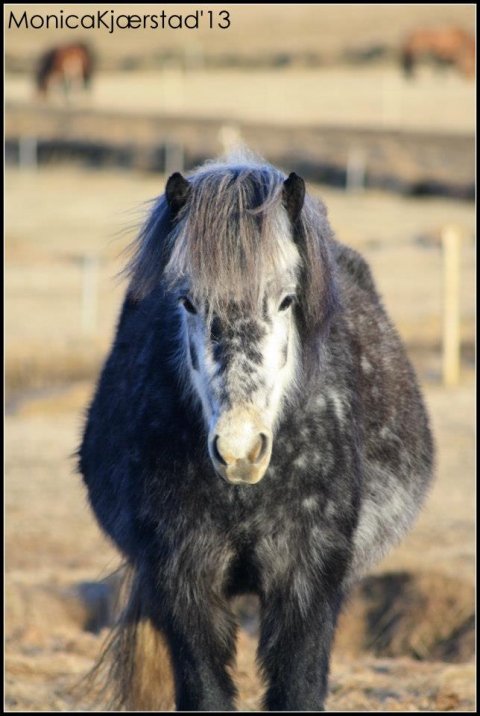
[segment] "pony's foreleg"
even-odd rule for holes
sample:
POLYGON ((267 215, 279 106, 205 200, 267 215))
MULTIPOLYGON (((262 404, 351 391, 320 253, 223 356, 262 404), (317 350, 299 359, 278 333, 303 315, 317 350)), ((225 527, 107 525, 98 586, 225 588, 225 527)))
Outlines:
POLYGON ((310 595, 309 604, 303 603, 303 596, 292 589, 281 591, 278 587, 262 600, 262 624, 258 657, 268 685, 264 701, 266 709, 273 711, 323 711, 327 689, 330 653, 337 617, 341 602, 340 589, 326 586, 322 594, 310 595))
POLYGON ((163 602, 159 623, 168 643, 174 676, 176 708, 180 711, 223 711, 234 710, 234 698, 237 693, 228 669, 234 657, 236 624, 227 604, 216 595, 198 592, 198 598, 183 600, 178 594, 176 601, 163 602))

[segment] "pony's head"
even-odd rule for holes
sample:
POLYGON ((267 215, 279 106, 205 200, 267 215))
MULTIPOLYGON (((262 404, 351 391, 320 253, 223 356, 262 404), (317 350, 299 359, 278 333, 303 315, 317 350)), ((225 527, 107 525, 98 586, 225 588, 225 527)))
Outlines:
POLYGON ((287 178, 272 166, 250 160, 205 165, 187 179, 177 172, 169 178, 165 191, 141 235, 136 254, 130 266, 132 294, 140 298, 162 282, 175 297, 181 328, 181 365, 188 388, 200 402, 208 435, 209 456, 218 474, 233 484, 254 484, 264 476, 270 461, 275 432, 283 407, 295 394, 305 375, 317 362, 320 342, 336 304, 332 266, 329 248, 330 231, 323 206, 306 196, 304 181, 293 173, 287 178))

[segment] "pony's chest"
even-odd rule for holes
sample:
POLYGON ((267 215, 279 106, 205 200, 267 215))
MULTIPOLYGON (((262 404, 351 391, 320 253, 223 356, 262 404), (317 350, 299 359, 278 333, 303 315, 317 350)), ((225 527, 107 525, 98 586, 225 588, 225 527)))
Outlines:
MULTIPOLYGON (((299 499, 296 504, 277 506, 269 511, 258 511, 243 521, 241 528, 234 533, 232 553, 237 555, 237 574, 253 575, 258 588, 263 592, 267 592, 286 579, 301 584, 306 573, 317 572, 330 557, 332 546, 342 545, 345 541, 340 522, 330 518, 336 510, 335 506, 330 505, 325 509, 320 506, 321 500, 311 495, 299 499)), ((240 584, 240 587, 248 588, 248 583, 240 584)))

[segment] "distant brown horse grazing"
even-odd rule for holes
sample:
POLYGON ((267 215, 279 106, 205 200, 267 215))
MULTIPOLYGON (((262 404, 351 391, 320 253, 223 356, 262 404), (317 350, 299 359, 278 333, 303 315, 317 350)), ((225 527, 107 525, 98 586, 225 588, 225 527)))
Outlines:
POLYGON ((428 58, 440 63, 446 63, 456 66, 459 71, 467 77, 471 78, 475 77, 475 39, 470 33, 460 28, 450 27, 449 28, 427 29, 416 30, 408 35, 401 49, 401 60, 404 72, 408 76, 412 76, 415 64, 421 59, 428 58))
POLYGON ((93 54, 89 47, 81 43, 52 47, 42 55, 39 60, 36 73, 36 87, 40 97, 45 98, 51 89, 56 86, 62 90, 67 101, 69 101, 72 89, 77 88, 89 89, 94 69, 94 59, 93 54))

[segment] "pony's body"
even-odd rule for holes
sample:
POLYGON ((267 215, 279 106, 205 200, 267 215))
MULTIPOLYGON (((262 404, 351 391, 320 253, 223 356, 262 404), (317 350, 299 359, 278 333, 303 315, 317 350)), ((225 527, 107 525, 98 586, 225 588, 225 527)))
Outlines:
POLYGON ((89 47, 82 43, 72 43, 54 47, 45 52, 40 58, 37 66, 35 78, 37 92, 41 98, 45 99, 54 90, 61 93, 67 102, 70 100, 72 93, 89 89, 94 71, 94 59, 93 54, 89 47))
POLYGON ((432 29, 422 28, 411 32, 405 40, 401 49, 401 60, 404 71, 407 76, 413 75, 416 65, 426 59, 442 65, 448 64, 457 68, 459 72, 468 78, 473 78, 475 74, 475 40, 471 33, 457 27, 445 27, 432 29))
MULTIPOLYGON (((168 228, 168 211, 162 201, 152 215, 132 269, 133 278, 122 312, 113 349, 105 367, 90 411, 81 452, 81 467, 98 521, 126 557, 135 574, 138 613, 166 638, 175 675, 177 708, 187 710, 231 709, 234 688, 226 667, 234 656, 235 624, 228 600, 243 591, 259 594, 261 607, 260 663, 268 684, 266 702, 268 709, 321 710, 326 692, 329 654, 338 612, 348 585, 404 534, 420 507, 431 476, 432 443, 422 399, 400 339, 381 306, 366 262, 355 252, 337 242, 330 233, 324 210, 307 197, 303 219, 292 220, 293 232, 309 232, 308 222, 318 222, 317 240, 325 242, 320 254, 329 265, 323 272, 322 310, 331 305, 313 330, 301 312, 301 289, 292 322, 297 339, 294 349, 288 343, 283 371, 290 371, 288 353, 295 351, 294 371, 272 424, 263 416, 266 436, 272 430, 271 460, 257 483, 258 473, 240 473, 246 484, 214 468, 215 460, 225 461, 210 449, 212 419, 225 455, 224 414, 234 416, 231 393, 221 416, 205 420, 205 409, 187 384, 184 366, 200 359, 184 336, 184 325, 175 290, 165 276, 157 283, 142 270, 146 246, 168 228)), ((281 188, 282 176, 272 168, 246 163, 246 168, 216 164, 191 177, 195 187, 219 175, 262 186, 261 172, 271 172, 269 198, 281 188)), ((259 335, 269 316, 246 312, 230 319, 231 345, 224 330, 214 342, 226 352, 235 350, 254 355, 248 337, 259 335)), ((256 388, 242 385, 242 405, 253 406, 256 388)), ((130 685, 123 683, 123 699, 128 701, 130 685)), ((315 282, 299 269, 299 281, 315 282)), ((312 247, 300 250, 302 261, 312 247)), ((255 375, 251 364, 244 378, 255 375)))

